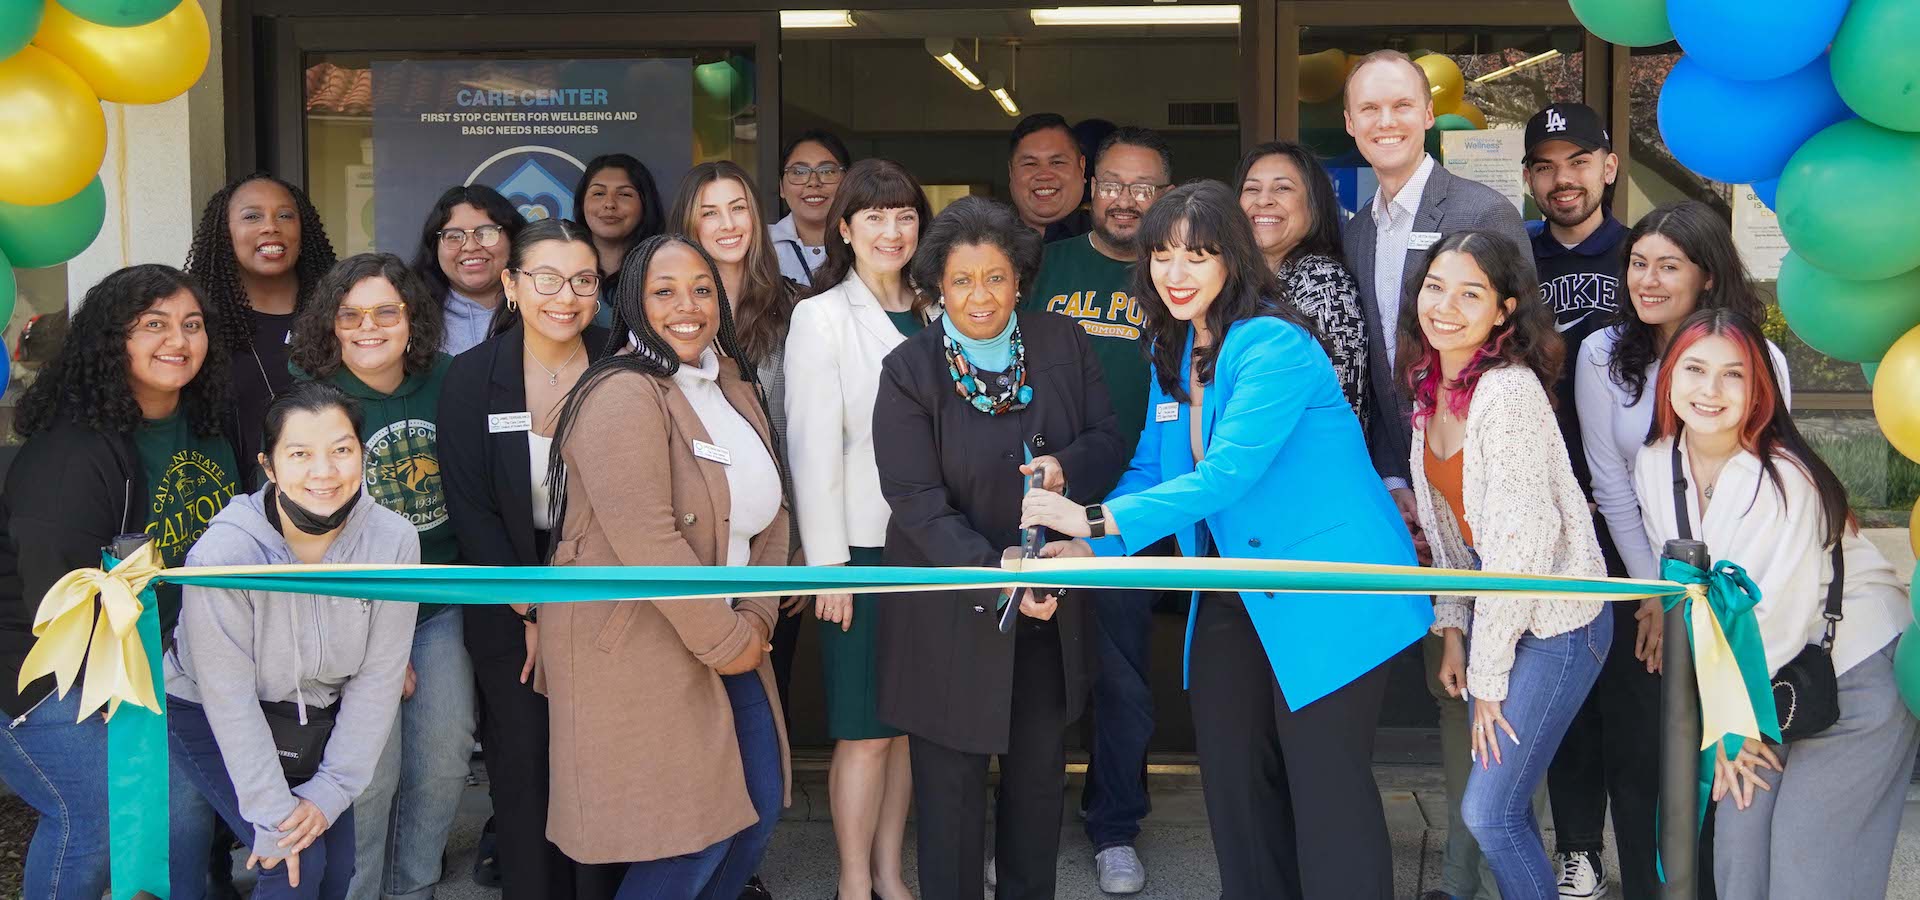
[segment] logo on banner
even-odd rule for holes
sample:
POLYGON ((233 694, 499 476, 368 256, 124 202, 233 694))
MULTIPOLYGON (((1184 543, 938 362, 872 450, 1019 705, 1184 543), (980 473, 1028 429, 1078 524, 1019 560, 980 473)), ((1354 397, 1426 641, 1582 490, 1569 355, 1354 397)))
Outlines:
POLYGON ((466 184, 484 184, 497 190, 530 222, 553 218, 566 218, 573 214, 573 186, 584 172, 584 163, 571 155, 549 147, 535 146, 519 146, 496 153, 476 167, 466 180, 466 184))

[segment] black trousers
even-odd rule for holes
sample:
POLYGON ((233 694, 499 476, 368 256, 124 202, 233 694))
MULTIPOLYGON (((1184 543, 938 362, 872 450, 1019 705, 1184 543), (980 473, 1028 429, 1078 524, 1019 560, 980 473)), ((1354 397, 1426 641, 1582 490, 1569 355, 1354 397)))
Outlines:
POLYGON ((1625 900, 1649 900, 1658 896, 1660 885, 1655 866, 1657 847, 1655 820, 1659 791, 1662 677, 1647 672, 1644 663, 1634 657, 1637 601, 1609 603, 1614 619, 1615 638, 1594 687, 1573 720, 1549 768, 1548 784, 1558 852, 1601 851, 1610 801, 1616 846, 1621 868, 1621 890, 1625 900))
MULTIPOLYGON (((807 614, 804 610, 800 615, 789 615, 783 610, 780 614, 769 642, 772 646, 771 657, 776 683, 776 689, 786 724, 791 727, 790 683, 802 622, 807 614)), ((813 601, 809 598, 808 607, 812 607, 813 601)))
POLYGON ((1290 710, 1239 596, 1209 592, 1202 598, 1189 658, 1191 703, 1204 792, 1222 886, 1221 900, 1304 900, 1336 897, 1357 900, 1390 900, 1393 888, 1391 846, 1372 766, 1375 731, 1387 683, 1387 665, 1382 664, 1344 687, 1297 710, 1290 710))
MULTIPOLYGON (((1050 900, 1054 897, 1065 788, 1065 708, 1064 673, 1058 635, 1049 629, 1035 633, 1021 627, 1016 647, 1008 752, 1000 755, 1000 777, 995 808, 996 900, 1050 900)), ((917 856, 922 900, 983 900, 989 755, 958 751, 910 734, 909 739, 914 803, 917 817, 917 856)))
POLYGON ((481 734, 493 808, 502 900, 545 900, 549 898, 595 900, 611 897, 618 878, 606 887, 575 886, 575 864, 545 838, 549 792, 549 719, 546 699, 518 680, 525 659, 524 624, 508 606, 479 605, 465 608, 465 641, 473 662, 481 710, 481 734))

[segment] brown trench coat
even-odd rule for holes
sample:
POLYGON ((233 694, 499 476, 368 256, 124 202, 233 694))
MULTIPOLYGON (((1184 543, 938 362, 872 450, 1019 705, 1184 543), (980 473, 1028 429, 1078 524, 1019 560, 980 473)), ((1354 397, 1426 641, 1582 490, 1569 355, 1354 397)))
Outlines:
MULTIPOLYGON (((773 629, 778 617, 775 598, 753 598, 730 609, 725 600, 617 601, 550 605, 541 610, 539 664, 550 706, 550 803, 547 836, 570 857, 584 863, 644 861, 691 853, 730 837, 758 820, 747 792, 728 693, 713 667, 724 665, 773 629)), ((560 450, 567 467, 567 509, 552 564, 586 566, 723 565, 731 497, 723 465, 693 455, 693 441, 711 441, 692 406, 670 379, 621 372, 604 378, 581 403, 576 427, 560 450)), ((718 384, 733 405, 766 440, 769 423, 734 363, 722 358, 718 384)), ((784 503, 772 524, 750 541, 752 565, 786 564, 789 555, 788 509, 784 503)), ((758 670, 779 734, 787 790, 792 786, 786 734, 769 659, 758 670)))

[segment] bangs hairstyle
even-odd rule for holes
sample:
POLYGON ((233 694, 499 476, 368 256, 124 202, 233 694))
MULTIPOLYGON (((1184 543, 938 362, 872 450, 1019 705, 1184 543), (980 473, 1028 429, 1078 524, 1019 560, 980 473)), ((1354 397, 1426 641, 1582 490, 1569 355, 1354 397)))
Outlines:
MULTIPOLYGON (((838 286, 853 269, 855 258, 850 244, 839 235, 838 226, 850 223, 854 215, 868 209, 914 209, 918 215, 918 226, 923 236, 932 219, 930 207, 920 183, 903 165, 887 159, 871 158, 858 161, 848 168, 830 207, 825 238, 827 257, 813 275, 812 294, 838 286)), ((912 309, 923 313, 932 303, 916 285, 917 296, 912 309)))
POLYGON ((1248 222, 1225 183, 1204 178, 1181 185, 1154 202, 1143 214, 1136 241, 1148 257, 1133 266, 1133 295, 1140 300, 1148 337, 1149 357, 1161 389, 1179 402, 1191 402, 1181 362, 1190 330, 1189 324, 1173 316, 1151 277, 1151 257, 1180 247, 1182 252, 1198 252, 1219 257, 1226 270, 1225 284, 1204 313, 1207 331, 1215 337, 1211 345, 1194 349, 1192 364, 1196 380, 1211 384, 1218 352, 1233 324, 1258 316, 1272 316, 1294 323, 1319 339, 1312 322, 1291 303, 1283 301, 1282 289, 1257 248, 1248 222))
POLYGON ((1684 428, 1671 397, 1675 369, 1689 350, 1707 337, 1721 337, 1733 343, 1741 355, 1747 383, 1747 405, 1740 413, 1739 441, 1741 448, 1756 455, 1766 475, 1784 495, 1784 488, 1775 458, 1784 457, 1806 474, 1814 485, 1821 506, 1823 547, 1830 547, 1858 525, 1850 509, 1845 486, 1797 429, 1785 401, 1769 344, 1757 324, 1746 315, 1727 309, 1702 310, 1689 315, 1681 324, 1663 358, 1655 389, 1654 418, 1646 441, 1647 445, 1678 435, 1684 428))
POLYGON ((782 349, 794 302, 792 289, 780 273, 778 261, 757 201, 755 187, 748 173, 735 162, 723 160, 695 165, 682 181, 673 206, 672 220, 683 233, 698 241, 702 191, 722 179, 735 180, 744 195, 751 222, 747 235, 749 244, 737 293, 731 298, 742 358, 755 367, 782 349))
POLYGON ((511 242, 517 242, 520 231, 527 225, 525 218, 506 198, 490 187, 478 184, 451 186, 440 196, 425 218, 413 263, 419 279, 436 302, 444 300, 452 287, 440 265, 438 256, 439 232, 446 227, 456 206, 466 204, 478 209, 494 224, 504 229, 505 237, 511 242))
POLYGON ((1289 158, 1300 172, 1304 183, 1300 188, 1306 192, 1306 205, 1313 221, 1298 244, 1287 253, 1284 262, 1290 262, 1310 255, 1321 255, 1345 264, 1342 234, 1344 218, 1330 175, 1316 155, 1303 145, 1288 141, 1261 143, 1243 156, 1236 168, 1231 185, 1237 191, 1244 193, 1246 182, 1254 165, 1271 155, 1289 158))
POLYGON ((204 308, 212 325, 216 308, 219 314, 217 330, 210 331, 216 345, 236 353, 245 352, 252 346, 253 330, 250 301, 240 276, 228 215, 233 195, 243 186, 259 180, 277 184, 292 197, 300 224, 299 250, 294 266, 297 283, 294 311, 299 313, 313 294, 323 276, 335 263, 336 255, 316 208, 301 188, 265 172, 256 172, 229 184, 209 198, 195 229, 184 271, 204 288, 204 308))
MULTIPOLYGON (((754 365, 744 364, 729 303, 716 263, 695 240, 683 234, 671 233, 653 236, 635 246, 622 263, 623 275, 616 290, 612 328, 606 356, 590 365, 563 400, 557 415, 547 475, 550 491, 549 510, 556 527, 550 547, 558 547, 562 539, 560 531, 566 520, 566 473, 562 448, 579 422, 579 410, 590 393, 610 377, 626 372, 668 379, 682 366, 677 353, 651 325, 645 310, 649 269, 656 254, 665 247, 676 244, 688 247, 699 257, 713 281, 719 324, 715 339, 719 354, 737 362, 740 377, 749 385, 768 423, 774 421, 754 365), (629 333, 635 344, 633 352, 626 352, 629 333)), ((778 435, 772 435, 774 464, 779 471, 784 506, 788 504, 787 487, 791 482, 782 451, 778 452, 778 435)), ((595 422, 592 427, 621 428, 623 422, 595 422)))
MULTIPOLYGON (((506 265, 506 272, 510 273, 524 269, 530 250, 543 244, 553 242, 580 243, 590 251, 596 251, 590 231, 584 226, 568 219, 546 219, 527 224, 513 241, 506 265)), ((521 321, 521 317, 507 306, 504 296, 502 302, 497 304, 489 321, 487 336, 491 338, 510 329, 521 321)), ((594 268, 597 274, 598 266, 596 254, 594 268)), ((596 294, 596 301, 605 301, 596 294)))
POLYGON ((1443 253, 1456 252, 1471 258, 1487 277, 1496 302, 1512 298, 1515 304, 1500 324, 1495 325, 1454 382, 1443 385, 1451 390, 1450 412, 1464 419, 1479 378, 1488 371, 1506 366, 1526 367, 1536 375, 1551 401, 1565 351, 1549 309, 1539 298, 1538 284, 1517 247, 1496 232, 1471 229, 1449 235, 1429 249, 1420 264, 1406 280, 1398 318, 1398 342, 1395 355, 1398 383, 1410 387, 1415 405, 1413 424, 1422 428, 1437 408, 1437 397, 1444 380, 1438 352, 1429 343, 1421 327, 1419 305, 1428 272, 1443 253))
POLYGON ((192 380, 181 389, 178 409, 197 436, 219 436, 229 406, 228 371, 232 354, 218 343, 223 311, 211 302, 193 278, 178 269, 158 264, 141 264, 117 270, 89 289, 72 317, 68 336, 42 374, 26 388, 15 413, 13 428, 22 439, 46 430, 62 419, 105 433, 126 434, 139 427, 144 418, 132 390, 127 344, 138 318, 159 301, 185 290, 193 296, 203 316, 208 345, 205 358, 192 380))
POLYGON ((612 153, 595 157, 588 162, 575 188, 572 209, 573 221, 585 226, 588 220, 586 214, 587 194, 594 176, 608 168, 618 168, 626 174, 638 193, 640 201, 640 215, 635 228, 627 237, 621 251, 622 257, 640 242, 662 232, 665 228, 661 197, 654 178, 644 164, 632 155, 624 153, 612 153))
POLYGON ((379 278, 389 282, 405 305, 408 328, 408 345, 404 352, 403 368, 406 376, 430 369, 441 347, 443 331, 442 308, 416 273, 397 256, 389 253, 363 253, 340 260, 322 281, 314 301, 296 319, 289 348, 289 359, 312 379, 330 378, 343 367, 340 341, 335 332, 336 314, 352 289, 366 279, 379 278))
MULTIPOLYGON (((1646 236, 1659 235, 1674 243, 1689 260, 1702 269, 1707 281, 1696 301, 1696 311, 1729 310, 1757 322, 1765 320, 1765 306, 1749 282, 1732 239, 1729 223, 1704 204, 1690 200, 1659 206, 1642 218, 1626 235, 1621 256, 1621 288, 1630 291, 1628 279, 1633 269, 1632 253, 1636 245, 1646 236)), ((1641 321, 1630 296, 1620 303, 1614 321, 1620 331, 1608 364, 1610 377, 1638 403, 1646 386, 1648 368, 1660 358, 1660 336, 1657 328, 1641 321)))
POLYGON ((953 201, 922 231, 917 250, 909 265, 914 283, 925 286, 927 295, 939 296, 942 290, 946 263, 955 248, 969 245, 995 247, 1006 257, 1014 272, 1017 290, 1025 290, 1033 283, 1041 262, 1043 241, 1040 234, 1022 223, 1010 206, 985 197, 967 196, 953 201))

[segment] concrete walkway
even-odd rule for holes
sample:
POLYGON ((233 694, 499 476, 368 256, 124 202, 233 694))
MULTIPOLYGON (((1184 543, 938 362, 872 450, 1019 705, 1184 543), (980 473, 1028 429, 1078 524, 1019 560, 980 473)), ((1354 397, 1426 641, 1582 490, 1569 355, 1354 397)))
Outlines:
MULTIPOLYGON (((1155 778, 1153 813, 1146 822, 1138 848, 1149 869, 1148 889, 1135 896, 1160 900, 1203 900, 1218 897, 1219 885, 1200 790, 1192 777, 1155 778)), ((1437 884, 1446 833, 1445 793, 1439 770, 1431 766, 1378 766, 1377 771, 1394 848, 1396 898, 1412 898, 1437 884)), ((836 865, 832 829, 826 808, 824 771, 802 771, 795 789, 794 803, 781 825, 761 872, 777 900, 833 900, 836 865)), ((489 808, 483 786, 468 789, 450 847, 452 867, 437 891, 438 900, 495 900, 500 893, 476 886, 469 877, 478 835, 489 808)), ((1063 823, 1057 896, 1063 900, 1095 900, 1106 897, 1094 886, 1090 847, 1070 807, 1063 823)), ((1911 789, 1888 897, 1920 898, 1920 789, 1911 789)), ((916 876, 910 857, 906 870, 910 884, 916 876)), ((1615 866, 1609 850, 1608 867, 1615 866)))

